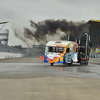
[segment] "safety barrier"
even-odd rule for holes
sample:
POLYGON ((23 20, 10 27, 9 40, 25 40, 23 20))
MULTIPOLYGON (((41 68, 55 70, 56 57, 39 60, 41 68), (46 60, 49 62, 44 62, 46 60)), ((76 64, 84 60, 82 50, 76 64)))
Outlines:
POLYGON ((23 57, 27 55, 26 54, 14 53, 1 52, 0 53, 0 59, 4 59, 11 58, 23 57))
POLYGON ((100 58, 89 58, 89 62, 91 63, 95 63, 100 64, 100 58))

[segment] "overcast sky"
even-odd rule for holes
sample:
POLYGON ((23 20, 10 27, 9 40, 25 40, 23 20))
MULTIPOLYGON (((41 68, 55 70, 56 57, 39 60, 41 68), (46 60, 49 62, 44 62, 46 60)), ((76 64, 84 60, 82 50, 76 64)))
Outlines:
POLYGON ((91 19, 93 19, 100 20, 100 0, 0 0, 0 22, 4 21, 8 21, 10 22, 5 25, 4 29, 9 29, 9 45, 21 45, 25 46, 25 44, 20 41, 20 40, 16 38, 12 29, 12 27, 21 28, 25 27, 29 27, 30 24, 29 21, 32 20, 36 22, 41 21, 47 19, 65 19, 69 21, 71 20, 74 21, 80 21, 85 20, 86 22, 91 19))

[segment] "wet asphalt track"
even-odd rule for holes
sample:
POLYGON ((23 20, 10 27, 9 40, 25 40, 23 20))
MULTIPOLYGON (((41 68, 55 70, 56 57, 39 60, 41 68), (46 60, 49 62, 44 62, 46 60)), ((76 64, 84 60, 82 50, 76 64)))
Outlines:
POLYGON ((89 66, 81 66, 78 64, 73 64, 73 66, 69 66, 61 64, 54 64, 54 66, 50 66, 50 64, 45 64, 40 61, 39 58, 29 57, 24 57, 26 58, 22 58, 10 59, 0 60, 0 100, 100 100, 100 65, 92 64, 87 65, 89 66))
POLYGON ((100 79, 100 65, 92 64, 87 65, 89 66, 83 66, 85 65, 80 66, 79 64, 74 64, 71 66, 60 64, 54 64, 54 66, 50 66, 50 64, 42 63, 0 63, 0 79, 19 79, 30 78, 51 77, 67 77, 82 78, 98 79, 100 79))

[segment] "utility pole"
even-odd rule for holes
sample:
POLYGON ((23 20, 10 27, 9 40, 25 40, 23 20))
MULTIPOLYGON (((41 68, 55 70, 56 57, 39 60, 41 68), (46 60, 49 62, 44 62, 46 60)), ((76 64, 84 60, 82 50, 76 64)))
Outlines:
POLYGON ((67 32, 68 36, 68 42, 70 38, 70 31, 67 32))
POLYGON ((89 34, 85 33, 86 37, 86 53, 87 55, 87 51, 88 39, 88 35, 89 34))

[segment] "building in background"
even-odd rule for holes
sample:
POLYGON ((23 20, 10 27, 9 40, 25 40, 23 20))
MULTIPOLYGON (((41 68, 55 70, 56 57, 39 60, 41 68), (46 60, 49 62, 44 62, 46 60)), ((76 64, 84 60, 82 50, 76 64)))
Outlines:
POLYGON ((100 48, 100 20, 89 20, 88 22, 90 25, 89 30, 89 34, 91 38, 92 46, 92 48, 100 48))
POLYGON ((8 44, 8 40, 9 30, 8 29, 4 30, 3 29, 4 25, 9 22, 0 22, 1 25, 2 23, 2 27, 0 29, 0 43, 6 45, 8 44))
POLYGON ((8 40, 9 30, 7 29, 5 30, 0 30, 0 40, 1 44, 7 45, 8 44, 8 40))

